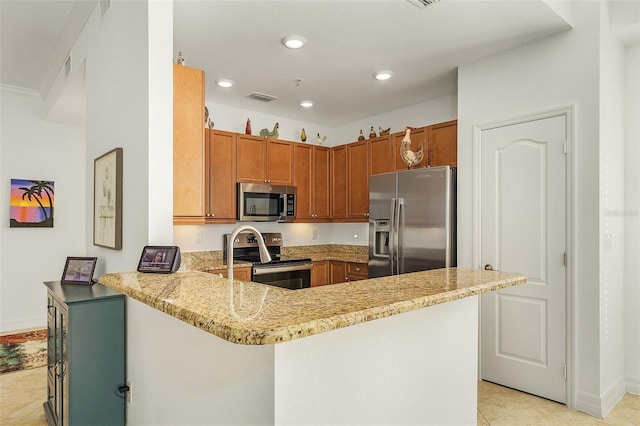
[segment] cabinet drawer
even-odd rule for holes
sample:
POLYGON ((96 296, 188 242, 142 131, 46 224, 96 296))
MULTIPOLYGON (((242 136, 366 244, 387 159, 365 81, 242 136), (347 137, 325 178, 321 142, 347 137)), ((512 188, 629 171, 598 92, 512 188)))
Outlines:
POLYGON ((355 276, 363 278, 368 278, 368 265, 363 263, 347 262, 346 267, 346 274, 349 276, 355 276))

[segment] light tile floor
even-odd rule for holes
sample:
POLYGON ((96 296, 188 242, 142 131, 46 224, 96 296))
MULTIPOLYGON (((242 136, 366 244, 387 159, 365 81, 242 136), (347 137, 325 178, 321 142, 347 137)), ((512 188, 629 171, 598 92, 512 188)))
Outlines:
MULTIPOLYGON (((487 382, 478 382, 478 425, 565 425, 586 426, 595 425, 640 426, 640 395, 626 394, 623 398, 605 419, 600 419, 569 409, 564 405, 540 398, 487 382)), ((42 404, 46 399, 46 367, 0 374, 0 425, 47 425, 42 404)))

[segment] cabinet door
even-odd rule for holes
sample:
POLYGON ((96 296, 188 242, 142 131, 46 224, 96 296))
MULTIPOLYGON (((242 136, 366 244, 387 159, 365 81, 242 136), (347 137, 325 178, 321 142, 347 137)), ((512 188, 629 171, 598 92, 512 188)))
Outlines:
POLYGON ((313 201, 314 197, 313 190, 313 146, 305 144, 300 144, 296 143, 294 146, 294 184, 297 188, 296 209, 296 221, 308 221, 313 218, 313 201))
POLYGON ((268 183, 279 185, 292 185, 293 181, 293 142, 275 139, 267 139, 266 162, 266 179, 268 183))
POLYGON ((236 215, 236 134, 218 130, 207 130, 207 141, 206 145, 208 182, 207 189, 207 221, 217 222, 234 223, 236 215))
POLYGON ((372 175, 386 173, 392 171, 392 150, 391 137, 388 135, 375 138, 368 141, 369 145, 369 168, 370 166, 369 174, 372 175))
POLYGON ((265 162, 266 150, 266 141, 264 137, 241 134, 237 134, 237 182, 245 182, 264 183, 266 178, 266 166, 265 162))
POLYGON ((318 261, 313 263, 313 267, 311 273, 311 287, 321 286, 329 284, 329 261, 318 261))
POLYGON ((368 170, 368 145, 367 141, 360 141, 347 145, 347 158, 348 162, 347 169, 348 195, 347 199, 348 205, 348 218, 352 218, 361 221, 368 221, 369 195, 368 181, 369 177, 368 170))
MULTIPOLYGON (((411 167, 413 168, 419 168, 423 167, 427 164, 428 142, 428 136, 427 127, 420 127, 422 128, 417 128, 411 131, 410 137, 411 141, 411 151, 418 152, 421 148, 423 151, 423 160, 417 165, 411 167)), ((407 164, 403 161, 400 153, 401 143, 405 135, 405 131, 392 134, 393 142, 393 163, 394 171, 407 169, 407 164)))
POLYGON ((457 167, 457 120, 437 124, 428 127, 429 135, 429 161, 431 166, 439 166, 448 165, 453 167, 457 167))
POLYGON ((173 179, 174 216, 189 217, 203 217, 205 213, 205 199, 204 132, 204 72, 198 69, 182 66, 174 65, 173 94, 173 121, 173 136, 174 140, 173 155, 173 179))
MULTIPOLYGON (((234 280, 247 281, 251 280, 251 267, 238 267, 233 269, 234 280)), ((206 271, 219 276, 220 274, 224 278, 228 278, 228 273, 226 268, 218 269, 206 271)))
POLYGON ((331 174, 332 178, 331 183, 331 217, 334 219, 347 217, 347 154, 346 145, 331 148, 331 174))
POLYGON ((329 219, 331 214, 330 207, 330 184, 331 180, 330 161, 330 149, 327 147, 313 146, 313 173, 312 177, 313 181, 313 213, 316 219, 329 219))
POLYGON ((346 267, 345 262, 341 261, 330 261, 330 284, 342 283, 346 281, 346 267))

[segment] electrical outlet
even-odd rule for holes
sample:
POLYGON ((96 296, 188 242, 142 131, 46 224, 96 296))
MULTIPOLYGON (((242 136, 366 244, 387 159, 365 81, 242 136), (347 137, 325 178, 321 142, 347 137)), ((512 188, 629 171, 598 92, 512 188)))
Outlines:
POLYGON ((200 230, 196 232, 195 243, 202 243, 203 238, 203 234, 201 230, 200 230))
POLYGON ((131 405, 132 405, 132 386, 131 382, 127 382, 127 385, 129 389, 126 394, 126 399, 128 404, 131 405))
POLYGON ((317 240, 318 238, 318 231, 317 229, 313 229, 312 232, 312 238, 313 240, 317 240))
POLYGON ((356 229, 353 234, 353 238, 356 239, 360 238, 359 237, 358 232, 356 229))

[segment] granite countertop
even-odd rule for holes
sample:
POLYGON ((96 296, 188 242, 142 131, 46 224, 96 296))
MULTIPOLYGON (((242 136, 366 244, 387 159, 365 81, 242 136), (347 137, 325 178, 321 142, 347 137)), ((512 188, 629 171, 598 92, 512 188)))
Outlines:
POLYGON ((252 282, 233 281, 211 274, 195 271, 183 271, 166 275, 131 272, 107 274, 100 277, 99 282, 130 297, 233 343, 253 345, 275 344, 451 301, 527 282, 522 274, 453 268, 448 268, 297 290, 289 290, 252 282))

